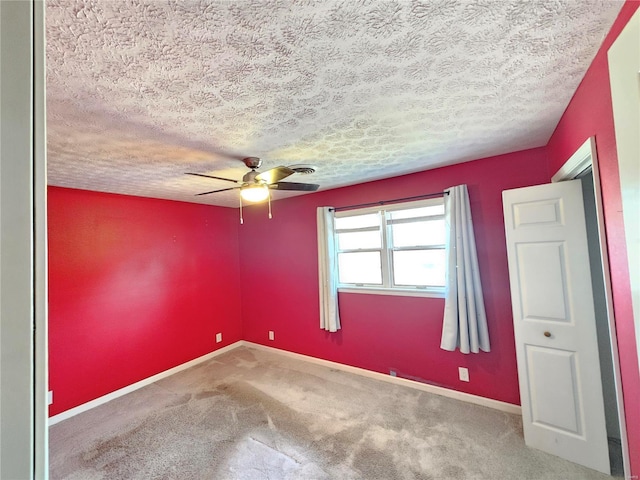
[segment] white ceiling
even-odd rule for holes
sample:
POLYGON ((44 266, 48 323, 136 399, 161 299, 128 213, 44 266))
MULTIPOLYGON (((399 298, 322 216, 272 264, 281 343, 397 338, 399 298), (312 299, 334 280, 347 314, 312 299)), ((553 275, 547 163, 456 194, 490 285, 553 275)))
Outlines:
MULTIPOLYGON (((545 145, 624 2, 613 0, 497 0, 377 1, 327 0, 91 1, 47 0, 47 109, 49 185, 237 207, 237 191, 194 197, 195 193, 234 186, 227 182, 183 175, 188 171, 240 179, 247 170, 239 158, 256 155, 264 160, 262 171, 280 165, 312 164, 318 168, 314 175, 294 174, 285 181, 318 183, 325 189, 409 173, 448 164, 545 145)), ((292 194, 274 192, 274 199, 292 194)))

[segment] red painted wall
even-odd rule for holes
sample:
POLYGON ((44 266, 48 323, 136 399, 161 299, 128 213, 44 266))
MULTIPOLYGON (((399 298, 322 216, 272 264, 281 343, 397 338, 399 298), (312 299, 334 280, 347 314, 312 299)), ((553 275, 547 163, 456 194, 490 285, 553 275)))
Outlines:
POLYGON ((254 342, 384 373, 393 368, 401 376, 519 405, 519 397, 501 196, 503 190, 547 182, 549 174, 545 149, 534 149, 404 176, 273 202, 273 220, 268 219, 265 205, 245 209, 245 223, 240 227, 241 277, 243 288, 243 313, 244 339, 254 342), (339 294, 342 331, 332 334, 319 330, 319 312, 316 230, 316 207, 324 205, 340 206, 440 191, 447 187, 464 183, 468 184, 492 347, 492 352, 467 355, 439 349, 444 299, 356 294, 339 294), (458 366, 469 367, 471 383, 458 381, 458 366), (275 330, 275 341, 268 341, 268 330, 275 330))
POLYGON ((49 290, 49 382, 55 398, 49 414, 54 415, 200 356, 241 339, 237 212, 231 209, 78 190, 48 187, 49 290), (216 332, 223 332, 223 343, 215 344, 216 332))
POLYGON ((607 55, 608 49, 640 5, 638 1, 626 3, 560 121, 547 146, 550 163, 551 174, 557 171, 587 138, 595 135, 600 173, 612 284, 614 306, 626 417, 631 455, 632 475, 640 476, 640 389, 640 379, 629 278, 616 147, 607 55))

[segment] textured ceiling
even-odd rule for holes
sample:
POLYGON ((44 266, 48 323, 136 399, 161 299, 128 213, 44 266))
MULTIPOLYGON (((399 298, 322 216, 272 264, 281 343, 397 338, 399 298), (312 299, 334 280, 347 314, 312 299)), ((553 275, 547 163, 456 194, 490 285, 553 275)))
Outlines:
MULTIPOLYGON (((47 108, 49 184, 69 187, 237 207, 237 191, 194 197, 195 193, 234 186, 227 182, 183 175, 188 171, 238 179, 248 170, 239 159, 247 155, 263 158, 263 170, 280 165, 311 164, 317 167, 315 175, 291 175, 286 181, 318 183, 325 189, 408 173, 453 163, 544 145, 547 141, 621 7, 621 0, 518 0, 354 1, 350 0, 142 1, 89 1, 47 0, 47 108)), ((274 191, 274 199, 292 194, 274 191)))

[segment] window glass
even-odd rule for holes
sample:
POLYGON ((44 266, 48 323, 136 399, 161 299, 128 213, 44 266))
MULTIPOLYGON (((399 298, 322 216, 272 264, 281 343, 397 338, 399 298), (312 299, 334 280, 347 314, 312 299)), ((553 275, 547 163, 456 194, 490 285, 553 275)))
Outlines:
POLYGON ((418 221, 406 223, 398 223, 392 224, 393 243, 394 247, 404 247, 421 246, 444 245, 445 241, 445 230, 444 221, 440 220, 430 220, 426 221, 418 221))
POLYGON ((362 252, 338 253, 339 283, 356 284, 367 284, 382 285, 381 256, 379 251, 376 252, 362 252))
POLYGON ((342 233, 338 233, 338 248, 341 250, 374 249, 380 249, 382 243, 379 229, 372 231, 348 232, 342 233))
POLYGON ((398 210, 389 212, 392 220, 411 218, 429 216, 440 215, 444 215, 444 204, 415 208, 398 210))
POLYGON ((373 213, 371 214, 359 215, 343 217, 335 217, 335 230, 353 229, 371 227, 380 227, 380 213, 373 213))
POLYGON ((339 284, 345 288, 366 289, 370 287, 379 287, 384 290, 401 290, 422 289, 426 292, 441 294, 445 281, 445 244, 446 238, 443 199, 439 198, 392 205, 355 210, 338 214, 335 219, 335 235, 338 260, 339 284))
POLYGON ((394 282, 397 285, 444 286, 445 280, 445 259, 444 250, 439 249, 435 250, 415 250, 393 251, 393 260, 394 282))

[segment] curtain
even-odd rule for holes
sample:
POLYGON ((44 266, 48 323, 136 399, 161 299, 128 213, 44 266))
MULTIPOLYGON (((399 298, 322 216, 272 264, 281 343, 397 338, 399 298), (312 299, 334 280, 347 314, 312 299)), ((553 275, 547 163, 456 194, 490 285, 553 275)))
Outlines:
POLYGON ((317 207, 317 214, 318 259, 319 263, 319 286, 320 308, 320 328, 331 332, 335 332, 341 328, 340 324, 338 304, 338 293, 337 289, 338 277, 337 261, 334 230, 334 220, 333 209, 330 207, 317 207))
POLYGON ((478 265, 474 234, 468 193, 466 184, 447 189, 445 196, 445 223, 447 231, 445 252, 446 258, 445 304, 441 345, 442 349, 452 351, 459 347, 461 353, 478 353, 480 349, 486 352, 490 351, 490 345, 478 265))

